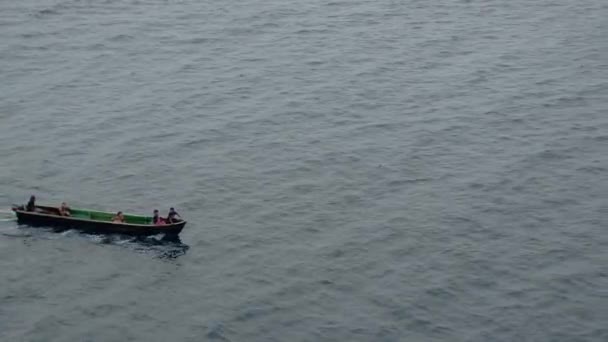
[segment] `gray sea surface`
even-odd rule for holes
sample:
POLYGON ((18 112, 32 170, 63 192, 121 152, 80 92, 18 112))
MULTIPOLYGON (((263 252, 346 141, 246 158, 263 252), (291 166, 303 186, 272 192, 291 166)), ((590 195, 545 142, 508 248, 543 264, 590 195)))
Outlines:
POLYGON ((603 0, 471 1, 375 0, 248 1, 162 0, 2 0, 0 10, 0 341, 608 341, 608 2, 603 0), (18 226, 9 210, 12 203, 24 203, 32 193, 43 203, 147 214, 173 206, 189 221, 178 241, 166 242, 162 236, 140 239, 18 226))

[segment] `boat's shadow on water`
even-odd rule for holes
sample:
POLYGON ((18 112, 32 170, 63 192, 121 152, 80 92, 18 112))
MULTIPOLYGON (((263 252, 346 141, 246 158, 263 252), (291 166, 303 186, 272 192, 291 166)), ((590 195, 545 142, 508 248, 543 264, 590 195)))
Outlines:
POLYGON ((162 235, 142 237, 136 237, 124 235, 119 235, 115 234, 111 235, 95 235, 78 233, 82 235, 88 236, 96 242, 101 244, 116 245, 124 247, 140 253, 149 254, 159 258, 174 259, 186 254, 190 247, 182 242, 179 236, 166 236, 162 235))

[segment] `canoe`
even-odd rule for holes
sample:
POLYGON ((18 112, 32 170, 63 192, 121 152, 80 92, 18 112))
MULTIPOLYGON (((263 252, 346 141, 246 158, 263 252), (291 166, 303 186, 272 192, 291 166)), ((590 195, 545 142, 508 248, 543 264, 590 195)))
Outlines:
POLYGON ((156 234, 176 235, 180 233, 186 224, 186 221, 182 220, 169 224, 159 225, 153 225, 151 216, 143 216, 128 214, 124 214, 125 222, 111 222, 114 213, 84 209, 70 208, 71 216, 63 216, 59 215, 59 208, 48 206, 36 206, 36 211, 26 211, 23 206, 14 206, 12 209, 16 214, 18 222, 33 226, 44 226, 58 228, 64 230, 75 229, 89 233, 102 234, 120 234, 141 236, 158 235, 156 234))

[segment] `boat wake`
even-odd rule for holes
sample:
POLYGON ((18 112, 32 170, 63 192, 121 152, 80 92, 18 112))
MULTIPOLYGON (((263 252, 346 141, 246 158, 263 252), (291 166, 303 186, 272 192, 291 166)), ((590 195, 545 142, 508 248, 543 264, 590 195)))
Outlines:
POLYGON ((32 236, 31 234, 20 234, 4 233, 3 231, 2 236, 13 238, 28 238, 32 236))
POLYGON ((17 218, 16 217, 13 211, 9 209, 8 210, 4 209, 0 209, 0 222, 6 222, 13 221, 17 218))

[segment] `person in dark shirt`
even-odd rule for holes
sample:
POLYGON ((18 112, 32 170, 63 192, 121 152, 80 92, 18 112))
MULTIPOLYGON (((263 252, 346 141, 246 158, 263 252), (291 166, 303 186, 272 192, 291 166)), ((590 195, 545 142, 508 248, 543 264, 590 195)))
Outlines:
POLYGON ((172 223, 179 222, 181 219, 180 215, 177 213, 173 207, 171 207, 167 216, 166 222, 168 223, 172 223))
POLYGON ((29 200, 29 201, 26 206, 26 210, 32 212, 34 212, 36 207, 35 205, 35 201, 36 199, 34 195, 32 195, 29 200))

